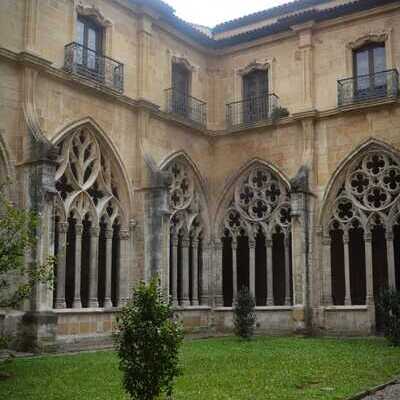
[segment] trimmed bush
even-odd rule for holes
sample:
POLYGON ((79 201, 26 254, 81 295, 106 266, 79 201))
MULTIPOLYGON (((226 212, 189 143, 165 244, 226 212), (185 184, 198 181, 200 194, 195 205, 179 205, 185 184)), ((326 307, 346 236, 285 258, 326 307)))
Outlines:
POLYGON ((396 346, 400 346, 400 292, 393 289, 386 289, 381 293, 378 305, 378 307, 383 316, 384 330, 384 335, 392 344, 396 346))
POLYGON ((250 293, 248 287, 242 287, 238 293, 237 298, 234 305, 234 330, 236 335, 244 339, 250 339, 254 335, 254 331, 256 320, 255 305, 255 299, 250 293))
POLYGON ((183 331, 180 325, 173 320, 172 310, 167 300, 162 293, 157 279, 153 279, 148 285, 142 283, 134 290, 132 299, 120 312, 117 319, 117 327, 118 331, 115 335, 116 348, 120 359, 119 366, 123 373, 123 386, 133 400, 152 400, 164 393, 170 397, 173 390, 173 380, 181 373, 178 365, 179 348, 183 338, 183 331))

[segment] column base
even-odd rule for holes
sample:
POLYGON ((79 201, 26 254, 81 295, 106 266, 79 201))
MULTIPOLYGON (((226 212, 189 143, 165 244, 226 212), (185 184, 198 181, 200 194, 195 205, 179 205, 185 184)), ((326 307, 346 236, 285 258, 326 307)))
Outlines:
POLYGON ((96 300, 90 299, 88 303, 88 307, 91 308, 99 308, 99 304, 98 300, 96 300))
POLYGON ((266 305, 267 306, 274 306, 274 300, 271 298, 267 298, 266 305))
POLYGON ((82 304, 81 299, 74 299, 73 303, 73 307, 74 309, 78 309, 82 308, 82 304))
POLYGON ((285 304, 286 306, 290 306, 291 304, 291 299, 289 298, 285 298, 285 304))
POLYGON ((192 306, 199 306, 199 301, 197 300, 193 300, 191 303, 192 306))
MULTIPOLYGON (((113 306, 112 302, 110 298, 106 298, 104 301, 104 303, 103 307, 106 308, 112 308, 113 306)), ((121 304, 122 306, 122 301, 121 304)))
POLYGON ((65 300, 58 299, 60 300, 56 300, 55 307, 57 309, 64 309, 66 308, 66 304, 65 300))
POLYGON ((350 298, 345 298, 345 302, 343 303, 347 306, 350 306, 352 303, 350 298))
POLYGON ((182 307, 190 307, 191 305, 191 303, 189 299, 182 299, 181 304, 182 307))

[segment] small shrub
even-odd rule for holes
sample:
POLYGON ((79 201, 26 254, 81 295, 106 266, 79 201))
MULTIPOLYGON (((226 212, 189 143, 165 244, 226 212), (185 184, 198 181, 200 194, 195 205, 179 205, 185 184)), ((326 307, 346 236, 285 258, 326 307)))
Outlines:
POLYGON ((281 118, 288 117, 289 115, 289 110, 283 107, 279 106, 277 107, 276 107, 272 110, 271 117, 272 121, 275 122, 279 119, 281 118))
POLYGON ((255 304, 255 299, 250 293, 247 287, 243 287, 238 293, 234 306, 234 330, 236 335, 244 339, 250 339, 254 334, 254 330, 256 321, 255 304))
POLYGON ((132 299, 121 311, 117 319, 117 332, 115 336, 116 347, 120 360, 120 368, 123 373, 123 386, 133 400, 152 400, 164 393, 170 397, 173 389, 173 382, 180 372, 178 364, 179 347, 183 339, 183 332, 181 326, 172 319, 173 315, 171 307, 164 297, 158 283, 157 279, 153 279, 148 285, 142 283, 134 290, 132 299))
POLYGON ((385 337, 395 346, 400 346, 400 292, 393 289, 386 289, 381 292, 380 298, 378 304, 378 308, 382 315, 383 316, 384 332, 385 337))

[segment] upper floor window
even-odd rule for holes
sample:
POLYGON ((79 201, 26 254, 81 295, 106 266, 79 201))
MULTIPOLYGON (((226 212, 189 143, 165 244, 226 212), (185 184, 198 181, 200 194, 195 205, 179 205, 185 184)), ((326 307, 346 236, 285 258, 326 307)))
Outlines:
POLYGON ((186 115, 189 113, 190 104, 189 100, 190 90, 190 71, 183 65, 179 63, 172 63, 172 103, 173 111, 179 114, 186 115))
POLYGON ((243 76, 243 123, 250 123, 268 119, 269 113, 268 79, 267 71, 263 70, 254 70, 243 76))
POLYGON ((372 91, 375 97, 377 94, 384 95, 386 91, 386 74, 384 73, 386 69, 386 62, 385 45, 382 43, 374 43, 355 50, 353 54, 354 60, 353 64, 355 77, 357 77, 355 84, 355 96, 362 97, 369 96, 371 91, 372 91))
POLYGON ((89 18, 79 16, 77 21, 76 42, 81 46, 81 50, 77 60, 77 62, 86 68, 92 71, 98 72, 101 68, 100 58, 98 56, 103 53, 103 28, 89 18))

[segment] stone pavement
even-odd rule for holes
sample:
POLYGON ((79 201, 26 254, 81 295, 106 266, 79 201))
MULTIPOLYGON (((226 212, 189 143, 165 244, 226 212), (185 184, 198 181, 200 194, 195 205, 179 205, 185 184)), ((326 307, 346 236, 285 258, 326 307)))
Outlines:
POLYGON ((377 392, 373 395, 369 395, 362 400, 400 400, 400 382, 394 385, 391 385, 382 390, 377 392))

